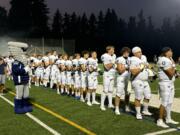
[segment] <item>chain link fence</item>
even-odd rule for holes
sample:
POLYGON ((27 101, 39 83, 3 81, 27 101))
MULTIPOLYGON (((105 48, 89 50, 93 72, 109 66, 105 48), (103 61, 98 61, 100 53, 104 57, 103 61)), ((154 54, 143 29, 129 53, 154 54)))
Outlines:
POLYGON ((34 54, 32 53, 42 54, 42 55, 49 51, 56 50, 58 54, 67 53, 69 55, 73 55, 75 52, 75 40, 69 40, 59 39, 41 38, 16 38, 4 37, 0 37, 0 51, 1 55, 7 56, 8 54, 8 50, 7 43, 10 41, 24 42, 28 44, 29 46, 28 51, 27 49, 28 55, 34 54))

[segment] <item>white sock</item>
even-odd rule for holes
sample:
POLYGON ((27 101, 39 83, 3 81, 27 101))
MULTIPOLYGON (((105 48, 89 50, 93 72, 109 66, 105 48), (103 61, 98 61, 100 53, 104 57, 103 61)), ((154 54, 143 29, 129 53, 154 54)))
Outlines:
POLYGON ((137 114, 141 114, 141 107, 135 107, 136 111, 137 114))
POLYGON ((81 95, 79 91, 78 94, 79 97, 81 95))
POLYGON ((87 101, 90 102, 90 93, 88 91, 87 96, 87 101))
POLYGON ((57 93, 59 93, 59 88, 57 88, 57 93))
POLYGON ((115 109, 117 111, 119 111, 119 106, 116 106, 115 109))
POLYGON ((37 82, 35 80, 35 86, 37 86, 37 82))
POLYGON ((149 103, 145 102, 143 104, 143 111, 148 111, 148 109, 149 103))
POLYGON ((39 84, 40 86, 39 81, 36 86, 39 86, 39 84))
POLYGON ((159 122, 163 122, 163 119, 158 119, 159 122))
POLYGON ((64 88, 61 88, 61 93, 64 93, 64 88))
POLYGON ((112 106, 112 93, 108 93, 108 98, 109 106, 112 106))
POLYGON ((45 87, 47 87, 47 83, 49 82, 45 81, 45 85, 44 83, 45 87))
POLYGON ((103 92, 102 91, 101 98, 101 107, 104 107, 105 97, 106 99, 106 94, 103 92))
POLYGON ((94 92, 92 92, 92 101, 95 102, 96 100, 96 93, 94 92))
POLYGON ((171 110, 172 104, 168 104, 165 109, 166 109, 166 117, 167 119, 171 119, 171 110))
POLYGON ((52 80, 51 79, 50 86, 51 90, 52 89, 54 84, 52 80))
POLYGON ((83 100, 84 99, 83 95, 80 95, 81 99, 83 100))

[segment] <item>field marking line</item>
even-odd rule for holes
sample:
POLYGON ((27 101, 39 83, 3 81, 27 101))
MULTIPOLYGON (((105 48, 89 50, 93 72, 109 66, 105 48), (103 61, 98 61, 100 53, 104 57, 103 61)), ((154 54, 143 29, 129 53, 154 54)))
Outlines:
POLYGON ((176 127, 178 128, 172 128, 168 129, 155 132, 144 134, 147 135, 158 135, 167 133, 176 131, 180 130, 180 127, 176 127))
MULTIPOLYGON (((47 108, 34 102, 31 102, 34 106, 46 112, 62 121, 63 121, 68 124, 76 128, 85 133, 89 135, 96 135, 96 134, 89 130, 83 127, 68 119, 64 117, 59 114, 58 114, 47 108)), ((10 92, 10 94, 15 96, 15 93, 10 91, 9 94, 10 92)))
MULTIPOLYGON (((51 133, 51 134, 56 135, 61 135, 61 134, 47 125, 40 120, 36 117, 33 115, 29 113, 24 114, 31 119, 45 129, 51 133)), ((0 98, 7 102, 8 103, 12 106, 14 107, 14 103, 9 100, 6 98, 0 95, 0 98)))

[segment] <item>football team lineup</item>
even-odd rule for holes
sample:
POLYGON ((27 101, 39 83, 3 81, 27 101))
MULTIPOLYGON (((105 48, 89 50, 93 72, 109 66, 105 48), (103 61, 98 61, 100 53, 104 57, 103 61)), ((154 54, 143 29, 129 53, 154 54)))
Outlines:
MULTIPOLYGON (((158 59, 156 64, 149 64, 146 57, 142 52, 141 47, 135 47, 131 49, 127 47, 121 48, 121 56, 116 58, 114 46, 107 46, 106 51, 101 57, 102 64, 98 64, 97 55, 95 51, 89 52, 84 50, 81 54, 77 53, 73 56, 68 56, 67 54, 57 55, 56 51, 48 52, 43 56, 35 54, 31 56, 27 56, 25 50, 29 46, 25 43, 15 42, 9 42, 8 45, 10 56, 0 59, 5 66, 6 71, 5 75, 8 79, 4 85, 8 91, 6 95, 0 96, 3 101, 14 106, 15 116, 12 110, 2 102, 2 106, 6 106, 10 111, 4 114, 4 118, 11 114, 14 119, 21 119, 23 121, 29 121, 31 128, 38 128, 33 122, 41 126, 41 130, 32 130, 32 134, 47 134, 42 128, 46 129, 51 134, 94 134, 118 134, 118 132, 131 134, 126 126, 134 127, 135 134, 179 134, 180 109, 178 108, 180 100, 180 94, 179 90, 180 86, 179 73, 178 74, 179 67, 172 58, 173 56, 172 49, 168 47, 162 48, 161 55, 158 59), (144 130, 138 130, 137 125, 141 124, 144 130), (112 131, 106 128, 111 125, 112 131), (26 114, 20 117, 16 114, 26 114), (29 117, 32 121, 26 119, 25 116, 29 117), (132 53, 133 57, 128 56, 132 53), (14 104, 11 102, 14 98, 14 104)), ((27 132, 26 129, 19 134, 27 132)), ((0 82, 5 82, 4 77, 0 82)))

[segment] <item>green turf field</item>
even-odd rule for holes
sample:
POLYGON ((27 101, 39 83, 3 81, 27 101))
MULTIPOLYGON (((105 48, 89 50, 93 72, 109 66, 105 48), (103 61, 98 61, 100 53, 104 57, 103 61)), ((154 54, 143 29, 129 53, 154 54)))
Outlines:
MULTIPOLYGON (((113 110, 109 109, 105 112, 100 111, 99 106, 95 106, 89 107, 87 105, 76 100, 71 97, 57 95, 55 90, 43 88, 44 87, 34 87, 34 85, 31 89, 31 94, 32 100, 41 105, 42 105, 56 113, 61 115, 68 119, 98 135, 117 135, 122 134, 122 135, 126 134, 131 135, 139 135, 147 133, 152 132, 158 131, 163 129, 156 126, 155 121, 156 116, 150 117, 145 117, 145 119, 141 121, 137 121, 132 114, 127 114, 123 113, 119 116, 114 115, 113 110)), ((3 133, 2 135, 45 135, 51 134, 48 132, 33 121, 24 115, 15 115, 11 106, 1 99, 0 100, 0 107, 2 108, 0 112, 1 123, 0 134, 3 133)), ((41 120, 49 126, 59 132, 63 135, 80 135, 85 133, 74 127, 35 107, 32 114, 41 120)), ((14 91, 14 87, 11 81, 7 81, 7 86, 10 90, 14 91)), ((180 121, 180 114, 176 113, 173 113, 173 118, 176 118, 176 120, 180 121)), ((13 101, 14 96, 9 93, 4 96, 13 101)), ((158 110, 151 107, 151 111, 157 115, 158 110)), ((179 130, 168 134, 176 135, 180 134, 179 130)))

